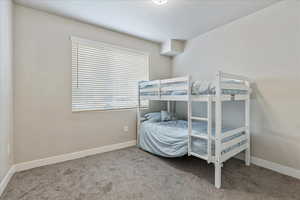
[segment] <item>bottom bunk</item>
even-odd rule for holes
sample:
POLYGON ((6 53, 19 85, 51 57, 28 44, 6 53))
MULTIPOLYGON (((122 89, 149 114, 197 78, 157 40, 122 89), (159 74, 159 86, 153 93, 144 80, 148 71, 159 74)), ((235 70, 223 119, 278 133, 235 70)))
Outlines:
MULTIPOLYGON (((188 154, 188 125, 187 121, 181 120, 163 121, 157 121, 147 120, 142 122, 140 126, 139 139, 139 144, 141 148, 149 152, 160 156, 167 157, 180 157, 188 154)), ((200 137, 193 139, 191 146, 191 150, 195 155, 199 155, 203 158, 207 157, 207 139, 205 139, 205 133, 207 133, 207 123, 201 121, 197 122, 192 122, 192 128, 193 126, 192 134, 200 137)), ((226 148, 222 148, 221 157, 228 154, 233 155, 229 152, 238 152, 239 149, 244 150, 244 146, 248 143, 244 132, 240 132, 235 134, 228 137, 223 137, 222 142, 226 148), (235 143, 236 139, 239 138, 239 142, 235 143)), ((214 153, 215 149, 214 138, 215 131, 213 127, 212 132, 212 143, 211 148, 212 158, 212 162, 214 162, 214 153)), ((228 127, 224 127, 221 132, 227 132, 235 129, 228 127)))

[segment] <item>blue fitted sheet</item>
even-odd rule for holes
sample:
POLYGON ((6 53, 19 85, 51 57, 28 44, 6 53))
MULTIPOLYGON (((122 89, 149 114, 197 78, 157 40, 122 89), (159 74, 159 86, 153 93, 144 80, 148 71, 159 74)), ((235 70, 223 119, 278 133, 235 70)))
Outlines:
MULTIPOLYGON (((181 120, 174 120, 176 121, 158 122, 152 122, 146 121, 141 124, 139 139, 139 144, 141 148, 149 152, 160 156, 167 157, 180 157, 186 155, 188 151, 187 147, 188 145, 188 140, 187 121, 181 120)), ((193 140, 191 147, 194 152, 200 154, 206 154, 207 148, 207 140, 198 138, 193 140)), ((192 126, 193 128, 193 134, 207 133, 207 122, 193 122, 192 126)), ((225 142, 234 138, 239 137, 243 132, 232 137, 223 139, 222 142, 225 142)), ((242 143, 225 150, 222 153, 229 151, 233 148, 245 143, 247 141, 243 141, 242 143)), ((212 154, 214 154, 214 142, 212 142, 212 154)), ((231 129, 229 128, 223 128, 222 133, 231 129)), ((216 134, 214 128, 212 131, 212 135, 216 134)))

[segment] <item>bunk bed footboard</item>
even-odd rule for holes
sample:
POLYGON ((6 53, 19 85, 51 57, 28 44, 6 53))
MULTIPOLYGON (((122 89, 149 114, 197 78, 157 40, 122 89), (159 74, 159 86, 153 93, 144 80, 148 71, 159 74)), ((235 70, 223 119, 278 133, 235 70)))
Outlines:
POLYGON ((251 91, 250 84, 250 80, 245 77, 237 75, 225 73, 218 71, 216 78, 216 107, 215 111, 216 121, 216 132, 215 141, 216 145, 215 158, 215 187, 220 189, 221 185, 221 169, 225 161, 243 151, 246 151, 245 155, 245 161, 246 165, 250 165, 250 95, 251 91), (241 99, 245 101, 245 123, 244 127, 236 129, 223 133, 222 132, 222 91, 225 89, 234 89, 247 91, 247 93, 243 99, 241 99), (237 81, 242 84, 234 84, 223 81, 228 80, 237 81), (223 142, 223 138, 233 136, 238 135, 230 140, 223 142), (237 135, 242 132, 244 134, 237 135))

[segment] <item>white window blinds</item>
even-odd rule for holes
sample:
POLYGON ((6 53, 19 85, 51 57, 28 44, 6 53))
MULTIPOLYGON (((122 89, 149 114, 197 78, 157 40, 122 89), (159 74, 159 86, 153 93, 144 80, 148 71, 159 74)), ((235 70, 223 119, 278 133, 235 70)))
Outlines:
MULTIPOLYGON (((72 111, 102 110, 121 109, 133 108, 137 106, 138 100, 138 81, 143 80, 148 80, 149 56, 141 52, 120 47, 100 42, 96 42, 79 38, 73 37, 72 38, 72 111)), ((143 106, 146 106, 147 102, 142 102, 143 106)))

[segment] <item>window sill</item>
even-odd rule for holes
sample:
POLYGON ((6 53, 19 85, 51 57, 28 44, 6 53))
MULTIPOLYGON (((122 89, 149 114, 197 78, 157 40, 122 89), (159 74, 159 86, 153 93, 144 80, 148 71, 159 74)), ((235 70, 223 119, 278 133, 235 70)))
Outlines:
MULTIPOLYGON (((130 111, 138 109, 138 107, 133 107, 135 108, 131 108, 117 109, 108 109, 102 110, 98 109, 90 110, 84 110, 72 111, 72 113, 76 113, 87 112, 119 112, 126 111, 130 111)), ((149 107, 140 107, 141 110, 145 110, 149 109, 149 107)))

